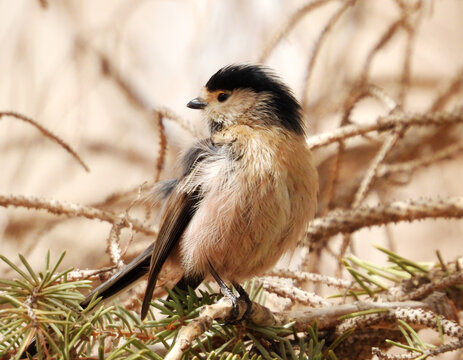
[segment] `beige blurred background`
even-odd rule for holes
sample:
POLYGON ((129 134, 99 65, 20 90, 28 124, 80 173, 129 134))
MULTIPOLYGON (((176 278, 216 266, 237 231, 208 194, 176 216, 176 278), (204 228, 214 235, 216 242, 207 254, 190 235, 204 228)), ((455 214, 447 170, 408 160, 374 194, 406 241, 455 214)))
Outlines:
MULTIPOLYGON (((298 10, 313 2, 280 0, 189 0, 61 1, 0 0, 0 111, 11 110, 33 118, 72 146, 92 170, 87 174, 71 156, 28 124, 10 117, 0 118, 0 195, 19 194, 88 205, 100 203, 112 194, 136 188, 145 181, 154 181, 159 153, 159 126, 151 111, 153 107, 165 106, 182 118, 199 134, 204 131, 198 113, 186 108, 186 104, 217 69, 229 63, 260 61, 264 52, 298 10)), ((410 18, 416 29, 410 60, 410 78, 403 104, 405 111, 427 111, 434 100, 461 72, 463 65, 463 0, 417 1, 358 0, 342 14, 324 40, 304 96, 303 92, 307 69, 316 44, 326 24, 346 1, 324 1, 297 21, 275 46, 264 63, 276 70, 305 105, 305 113, 312 135, 336 128, 340 121, 339 108, 360 73, 368 54, 391 24, 399 18, 404 6, 421 6, 410 18)), ((45 211, 0 207, 0 252, 13 260, 19 251, 28 258, 35 268, 41 268, 47 249, 55 258, 66 249, 65 265, 82 269, 101 267, 110 261, 105 251, 110 225, 93 220, 56 218, 45 211)), ((385 260, 371 244, 393 245, 402 255, 423 261, 436 260, 434 252, 438 247, 445 258, 451 260, 463 253, 462 221, 437 220, 364 230, 354 234, 354 248, 358 256, 378 261, 385 260)), ((388 184, 371 192, 365 202, 370 204, 408 198, 462 196, 463 169, 461 158, 455 158, 416 172, 402 185, 388 184)), ((406 31, 399 30, 390 42, 376 54, 370 70, 371 82, 383 88, 394 99, 400 98, 400 81, 407 44, 406 31)), ((176 156, 195 139, 174 120, 163 118, 169 150, 160 179, 172 177, 176 156)), ((353 112, 358 122, 372 122, 385 111, 375 101, 366 101, 353 112)), ((128 198, 104 207, 119 213, 125 211, 137 194, 135 190, 128 198)), ((152 239, 137 234, 127 255, 137 254, 152 239)), ((331 273, 335 270, 329 255, 324 255, 319 271, 331 273)), ((463 94, 457 89, 445 109, 462 104, 463 94)), ((330 148, 318 150, 314 155, 321 165, 331 153, 330 148)), ((355 156, 350 160, 353 169, 372 159, 355 156)), ((144 219, 142 209, 132 209, 131 215, 144 219)), ((131 232, 124 230, 123 247, 128 240, 131 232)), ((435 151, 424 144, 422 149, 425 154, 435 151)), ((335 239, 330 246, 335 250, 341 243, 335 239)), ((0 263, 2 277, 7 267, 0 263)))

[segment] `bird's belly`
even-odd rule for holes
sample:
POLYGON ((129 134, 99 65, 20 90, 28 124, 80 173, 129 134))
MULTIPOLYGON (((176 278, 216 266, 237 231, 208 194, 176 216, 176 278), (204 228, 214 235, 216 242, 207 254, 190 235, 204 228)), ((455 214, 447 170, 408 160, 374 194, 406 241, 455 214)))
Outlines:
POLYGON ((206 276, 209 272, 209 261, 222 279, 237 282, 258 275, 274 265, 283 253, 293 246, 299 235, 300 229, 295 229, 291 223, 293 219, 292 209, 295 201, 302 201, 306 199, 292 199, 285 183, 274 182, 270 185, 263 182, 258 187, 246 188, 240 187, 238 191, 218 191, 214 194, 207 194, 185 232, 180 244, 181 262, 186 274, 206 276))

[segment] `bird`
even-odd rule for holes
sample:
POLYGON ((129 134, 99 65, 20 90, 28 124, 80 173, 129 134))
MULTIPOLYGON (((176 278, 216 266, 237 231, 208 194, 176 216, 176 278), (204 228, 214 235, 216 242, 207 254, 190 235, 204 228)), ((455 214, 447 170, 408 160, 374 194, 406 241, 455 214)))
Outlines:
POLYGON ((301 107, 289 87, 268 67, 257 64, 231 64, 220 69, 209 78, 197 97, 187 103, 188 108, 201 111, 203 120, 208 127, 208 136, 198 140, 180 157, 180 176, 155 185, 148 201, 164 200, 157 239, 129 264, 87 295, 81 305, 86 308, 94 297, 110 298, 147 275, 147 285, 141 309, 141 320, 147 316, 154 291, 160 284, 159 279, 168 266, 170 273, 178 274, 177 286, 196 288, 204 280, 215 280, 226 296, 234 297, 229 285, 233 285, 241 296, 247 296, 239 284, 272 268, 284 253, 292 251, 303 236, 316 211, 318 187, 318 177, 313 157, 306 140, 306 129, 301 107))
POLYGON ((181 175, 177 178, 160 183, 153 191, 153 198, 161 198, 165 200, 157 240, 123 269, 89 294, 81 305, 86 306, 94 296, 109 298, 148 274, 148 280, 140 317, 145 319, 161 272, 168 262, 171 272, 181 274, 178 286, 196 288, 204 280, 216 280, 229 297, 233 293, 223 286, 228 282, 243 294, 239 284, 272 268, 285 252, 293 250, 305 232, 316 211, 318 187, 318 177, 313 158, 306 141, 306 131, 301 108, 290 88, 267 66, 251 64, 234 64, 223 67, 213 74, 202 89, 199 96, 188 102, 187 107, 202 111, 202 117, 209 130, 209 136, 196 142, 183 155, 180 161, 181 175))

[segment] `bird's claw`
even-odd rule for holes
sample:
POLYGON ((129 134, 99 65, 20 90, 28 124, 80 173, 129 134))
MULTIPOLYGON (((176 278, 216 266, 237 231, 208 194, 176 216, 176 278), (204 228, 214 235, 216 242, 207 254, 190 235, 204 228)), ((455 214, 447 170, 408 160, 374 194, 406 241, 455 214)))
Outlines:
POLYGON ((233 307, 229 316, 225 319, 227 323, 231 324, 235 324, 250 317, 252 306, 252 302, 246 292, 242 287, 238 285, 234 285, 238 292, 239 296, 235 296, 232 292, 225 294, 231 301, 233 307), (243 313, 243 308, 244 306, 246 309, 243 313))

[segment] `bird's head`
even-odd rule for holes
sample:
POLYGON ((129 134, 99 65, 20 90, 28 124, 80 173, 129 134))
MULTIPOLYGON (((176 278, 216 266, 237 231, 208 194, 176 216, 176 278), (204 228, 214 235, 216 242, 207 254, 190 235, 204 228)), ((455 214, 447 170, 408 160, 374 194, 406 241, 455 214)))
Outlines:
POLYGON ((291 90, 268 68, 258 65, 229 65, 216 72, 208 81, 202 91, 200 96, 192 100, 186 105, 190 108, 203 110, 212 133, 237 124, 242 124, 254 127, 262 127, 275 126, 304 136, 304 126, 300 107, 291 90))

